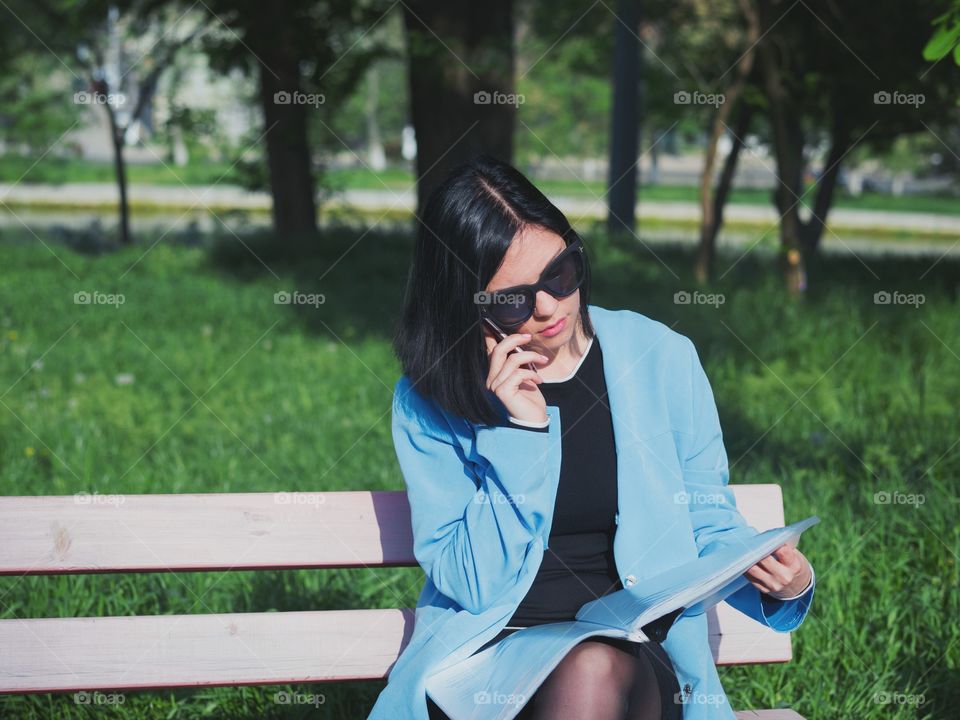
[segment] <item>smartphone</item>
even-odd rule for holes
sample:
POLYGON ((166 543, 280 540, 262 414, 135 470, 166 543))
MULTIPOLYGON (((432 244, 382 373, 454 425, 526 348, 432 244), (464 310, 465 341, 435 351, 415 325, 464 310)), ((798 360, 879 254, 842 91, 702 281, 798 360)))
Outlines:
MULTIPOLYGON (((482 317, 493 329, 501 340, 506 339, 509 335, 493 321, 487 317, 482 317)), ((537 368, 532 362, 525 365, 527 368, 537 372, 537 368)), ((517 346, 510 352, 523 352, 525 349, 521 346, 517 346)))

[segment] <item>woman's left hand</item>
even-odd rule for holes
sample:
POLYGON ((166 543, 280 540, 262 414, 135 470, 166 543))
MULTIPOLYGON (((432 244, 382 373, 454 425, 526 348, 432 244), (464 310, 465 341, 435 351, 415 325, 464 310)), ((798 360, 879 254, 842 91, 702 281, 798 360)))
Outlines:
POLYGON ((749 569, 745 574, 753 585, 763 592, 775 597, 792 597, 803 591, 811 581, 811 569, 809 561, 794 545, 788 543, 779 547, 770 555, 749 569))

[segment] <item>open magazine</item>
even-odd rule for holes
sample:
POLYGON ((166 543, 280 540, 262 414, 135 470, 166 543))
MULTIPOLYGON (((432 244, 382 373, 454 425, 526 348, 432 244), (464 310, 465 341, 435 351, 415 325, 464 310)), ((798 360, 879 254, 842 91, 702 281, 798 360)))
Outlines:
POLYGON ((664 639, 669 628, 679 616, 700 614, 750 582, 743 573, 783 544, 799 540, 801 533, 820 521, 816 515, 788 526, 767 530, 748 539, 726 546, 699 558, 584 604, 577 613, 575 620, 543 624, 517 630, 497 643, 429 677, 426 682, 427 694, 453 720, 511 720, 573 646, 591 636, 618 637, 640 642, 664 639))

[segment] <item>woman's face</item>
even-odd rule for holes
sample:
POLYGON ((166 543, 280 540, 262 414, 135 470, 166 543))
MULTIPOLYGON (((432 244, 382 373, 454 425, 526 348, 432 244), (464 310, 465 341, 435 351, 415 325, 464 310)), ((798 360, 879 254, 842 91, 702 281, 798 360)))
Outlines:
MULTIPOLYGON (((528 226, 514 238, 507 251, 500 267, 484 289, 489 292, 523 284, 535 284, 547 266, 566 246, 564 240, 557 234, 547 229, 534 226, 528 226)), ((521 333, 531 333, 531 340, 526 344, 532 347, 555 351, 567 345, 577 330, 580 312, 580 288, 566 298, 556 298, 542 289, 537 293, 534 313, 525 323, 513 328, 503 328, 508 334, 521 333), (562 327, 549 329, 562 320, 562 327)))

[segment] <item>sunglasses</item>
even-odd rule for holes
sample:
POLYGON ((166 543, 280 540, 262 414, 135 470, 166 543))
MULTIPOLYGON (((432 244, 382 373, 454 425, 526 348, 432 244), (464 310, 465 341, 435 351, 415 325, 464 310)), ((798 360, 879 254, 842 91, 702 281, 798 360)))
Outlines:
POLYGON ((509 328, 521 325, 533 315, 536 303, 536 295, 542 289, 556 298, 567 297, 577 290, 585 281, 589 274, 589 266, 581 238, 577 238, 549 263, 542 273, 537 283, 530 285, 519 285, 501 289, 491 292, 480 292, 475 295, 475 300, 480 309, 481 315, 492 320, 498 325, 509 328))

